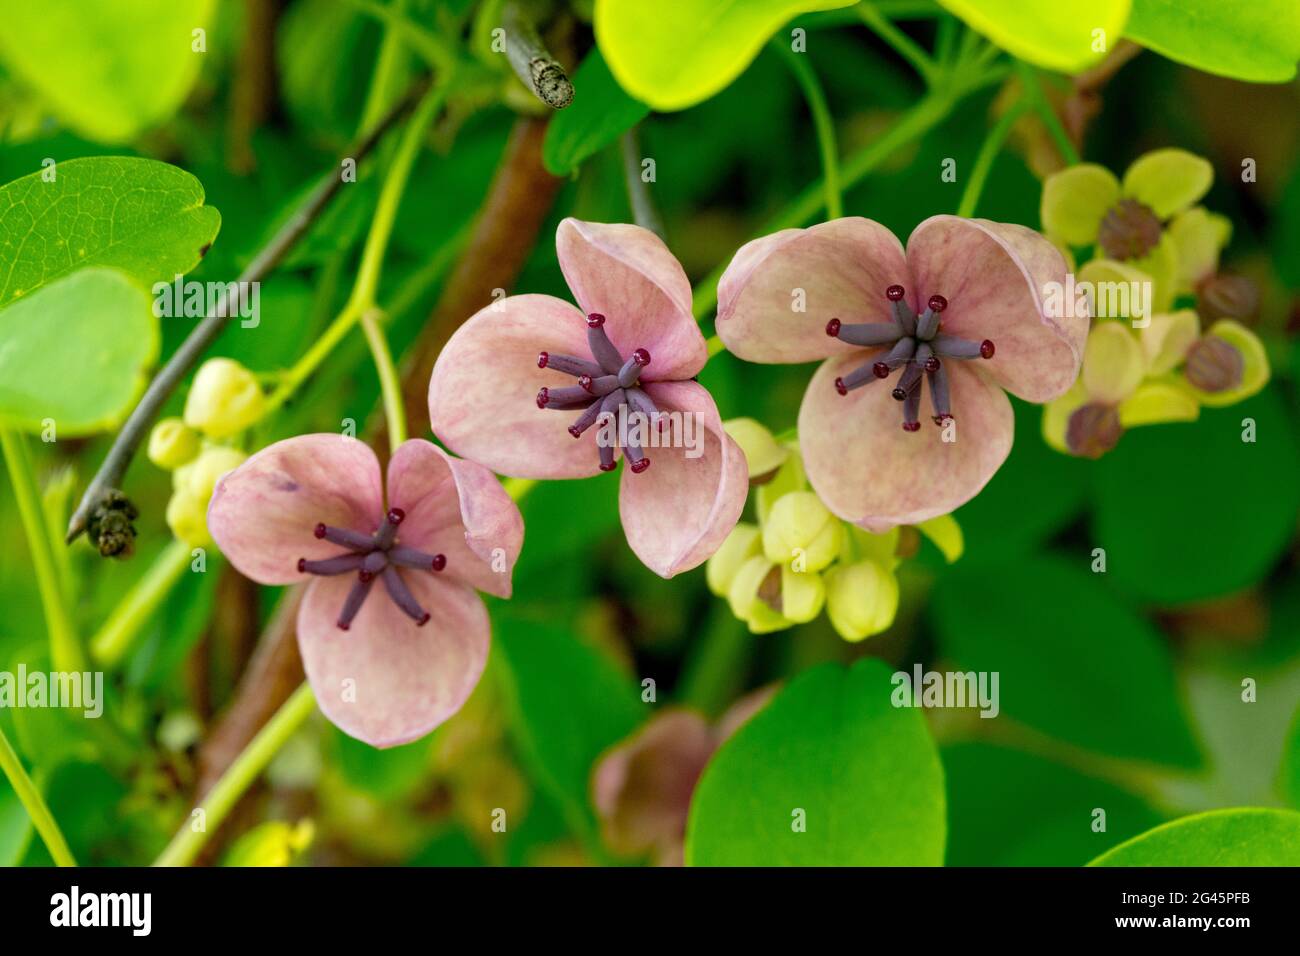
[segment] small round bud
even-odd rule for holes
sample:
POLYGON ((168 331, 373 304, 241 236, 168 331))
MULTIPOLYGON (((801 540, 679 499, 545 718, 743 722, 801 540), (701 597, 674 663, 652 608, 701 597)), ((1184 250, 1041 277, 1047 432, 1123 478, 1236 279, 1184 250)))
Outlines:
POLYGON ((206 522, 207 498, 201 498, 195 495, 187 488, 176 488, 167 504, 165 515, 166 522, 177 539, 192 547, 206 547, 211 541, 206 522))
POLYGON ((172 470, 192 460, 200 451, 200 439, 198 434, 177 417, 169 417, 158 422, 151 431, 147 451, 148 458, 156 465, 165 470, 172 470))
POLYGON ((191 463, 182 466, 173 472, 173 487, 178 492, 184 491, 200 502, 206 508, 216 483, 223 475, 239 466, 247 459, 247 455, 240 450, 226 446, 214 445, 206 447, 191 463))
POLYGON ((226 358, 217 358, 206 361, 198 370, 186 401, 183 415, 185 424, 211 438, 219 439, 234 435, 248 428, 260 419, 265 407, 265 398, 261 387, 253 373, 236 361, 226 358))
POLYGON ((759 422, 751 418, 737 418, 728 420, 723 423, 724 430, 740 447, 745 456, 751 480, 773 475, 789 457, 790 449, 776 440, 770 431, 759 422))
POLYGON ((763 525, 762 536, 764 553, 771 563, 786 566, 798 560, 800 571, 819 571, 834 562, 842 543, 843 523, 829 511, 814 492, 808 491, 798 491, 785 494, 774 503, 763 525))

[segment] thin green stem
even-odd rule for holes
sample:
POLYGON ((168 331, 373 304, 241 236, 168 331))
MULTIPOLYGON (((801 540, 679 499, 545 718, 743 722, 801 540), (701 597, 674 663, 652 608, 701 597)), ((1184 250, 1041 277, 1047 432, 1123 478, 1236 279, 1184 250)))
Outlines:
POLYGON ((802 89, 814 122, 823 172, 823 185, 825 192, 825 205, 829 220, 843 217, 842 193, 840 183, 838 151, 833 120, 820 82, 806 58, 807 54, 796 53, 782 37, 773 37, 772 45, 784 58, 802 89))
POLYGON ((339 314, 313 345, 286 373, 278 388, 268 396, 265 413, 269 414, 283 405, 370 309, 376 306, 375 298, 384 259, 399 205, 426 131, 446 99, 450 86, 449 77, 443 77, 421 101, 408 124, 383 184, 367 238, 351 295, 339 314))
POLYGON ((956 215, 965 218, 972 216, 976 208, 994 161, 1014 124, 1030 106, 1023 100, 1016 103, 1003 114, 987 135, 978 154, 957 209, 956 215))
POLYGON ((433 68, 443 70, 449 69, 456 60, 455 51, 438 35, 425 29, 408 18, 402 10, 392 9, 368 0, 345 0, 356 10, 383 23, 387 30, 387 34, 406 43, 433 68))
POLYGON ((192 551, 190 545, 179 540, 174 540, 165 547, 142 577, 136 582, 112 611, 90 643, 91 654, 96 663, 108 669, 115 668, 129 651, 146 623, 190 566, 192 551))
POLYGON ((194 814, 186 821, 153 865, 158 866, 183 866, 191 864, 206 843, 210 835, 215 832, 241 797, 266 768, 276 754, 316 709, 316 701, 310 686, 305 683, 298 688, 240 754, 208 793, 194 814))
MULTIPOLYGON (((947 116, 956 100, 955 95, 947 89, 937 88, 923 97, 883 135, 847 159, 841 167, 842 187, 848 190, 898 150, 922 136, 947 116)), ((819 180, 809 186, 778 215, 766 223, 760 234, 765 235, 787 228, 802 226, 812 219, 825 207, 825 192, 819 180)), ((720 265, 696 286, 693 295, 693 312, 697 318, 703 318, 713 307, 716 300, 717 285, 725 269, 726 263, 720 265)))
POLYGON ((709 359, 726 350, 726 346, 718 335, 714 334, 706 341, 707 357, 709 359))
POLYGON ((406 418, 399 373, 395 365, 384 333, 379 323, 381 312, 372 307, 361 314, 360 323, 370 349, 379 378, 391 451, 395 451, 406 439, 406 418))
POLYGON ((855 8, 862 22, 912 66, 928 85, 932 85, 936 75, 935 64, 920 46, 878 11, 872 3, 862 2, 855 8))
POLYGON ((38 789, 30 778, 4 732, 0 728, 0 766, 17 796, 27 812, 56 865, 62 867, 73 867, 77 865, 66 840, 38 789))
POLYGON ((24 436, 19 432, 0 426, 0 443, 28 542, 47 627, 52 665, 58 671, 71 672, 84 670, 85 656, 75 631, 60 584, 41 496, 24 436))
POLYGON ((1027 99, 1043 121, 1049 133, 1068 165, 1076 165, 1082 160, 1059 118, 1047 100, 1038 81, 1037 75, 1033 68, 1018 60, 1016 66, 1027 99))

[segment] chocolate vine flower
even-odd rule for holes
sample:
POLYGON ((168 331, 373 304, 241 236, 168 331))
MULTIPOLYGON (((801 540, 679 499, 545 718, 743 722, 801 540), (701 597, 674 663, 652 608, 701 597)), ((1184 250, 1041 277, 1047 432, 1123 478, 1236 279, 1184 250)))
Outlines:
POLYGON ((807 387, 797 427, 808 479, 833 513, 876 533, 947 514, 976 494, 1006 458, 1013 439, 1013 414, 1003 388, 1028 401, 1043 402, 1065 392, 1075 380, 1088 324, 1087 314, 1048 315, 1042 300, 1047 283, 1066 281, 1066 264, 1059 250, 1037 233, 1022 226, 942 215, 922 221, 909 238, 906 252, 891 232, 871 220, 853 217, 781 232, 748 243, 737 252, 719 284, 718 334, 735 355, 754 362, 794 363, 825 359, 807 387), (926 419, 940 427, 921 428, 926 419))
POLYGON ((558 262, 580 308, 549 295, 513 295, 479 311, 456 332, 438 358, 430 383, 429 402, 433 432, 453 451, 508 476, 539 479, 586 477, 615 469, 620 454, 629 462, 620 479, 620 514, 630 547, 647 566, 665 578, 698 565, 711 555, 738 520, 748 490, 745 456, 724 431, 709 391, 693 380, 708 359, 706 345, 691 312, 691 289, 682 267, 655 234, 633 225, 589 223, 566 217, 557 230, 558 262))
POLYGON ((411 439, 397 448, 387 468, 387 505, 378 459, 365 443, 333 434, 314 434, 287 439, 263 449, 217 482, 208 511, 209 532, 232 564, 246 576, 267 586, 307 582, 297 619, 297 634, 305 669, 323 712, 346 733, 381 748, 423 737, 459 709, 477 683, 488 656, 489 620, 478 590, 508 598, 512 569, 522 544, 523 526, 517 507, 487 468, 452 457, 428 441, 411 439))

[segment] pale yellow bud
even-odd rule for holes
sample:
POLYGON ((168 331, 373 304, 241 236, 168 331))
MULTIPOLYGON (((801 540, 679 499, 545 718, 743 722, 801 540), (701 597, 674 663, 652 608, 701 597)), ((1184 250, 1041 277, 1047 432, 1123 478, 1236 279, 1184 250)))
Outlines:
POLYGON ((828 616, 836 630, 844 639, 855 642, 884 631, 893 623, 897 611, 899 596, 898 584, 894 574, 872 561, 861 561, 853 564, 837 566, 826 573, 825 581, 828 616))
POLYGON ((743 563, 748 559, 760 553, 761 549, 760 530, 756 525, 740 522, 732 531, 706 564, 706 581, 711 592, 721 598, 727 595, 732 581, 743 563))
POLYGON ((190 461, 199 453, 200 439, 197 433, 184 424, 180 418, 170 417, 158 422, 151 431, 147 451, 148 458, 160 468, 170 471, 190 461))
POLYGON ((259 420, 265 407, 265 398, 261 387, 253 373, 236 361, 226 358, 216 358, 207 361, 199 368, 184 407, 184 420, 186 424, 212 438, 224 438, 245 430, 259 420))
POLYGON ((841 545, 843 530, 841 521, 833 515, 813 492, 797 491, 784 495, 774 503, 763 527, 763 550, 769 561, 803 572, 818 572, 834 562, 841 545))

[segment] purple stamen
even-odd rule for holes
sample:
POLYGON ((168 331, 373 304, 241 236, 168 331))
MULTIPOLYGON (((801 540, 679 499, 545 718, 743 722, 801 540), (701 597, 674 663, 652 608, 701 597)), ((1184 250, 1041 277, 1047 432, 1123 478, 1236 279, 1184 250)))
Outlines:
POLYGON ((348 552, 320 560, 299 559, 297 566, 298 572, 316 575, 335 575, 357 571, 357 580, 349 591, 336 623, 341 630, 348 630, 364 602, 376 577, 383 576, 388 594, 401 609, 420 624, 427 622, 429 615, 421 609, 395 568, 399 566, 434 572, 441 572, 448 564, 445 555, 428 553, 397 545, 397 532, 407 515, 401 508, 393 507, 388 510, 380 527, 371 535, 319 524, 314 527, 314 536, 351 548, 348 552))
POLYGON ((587 335, 589 348, 604 372, 612 374, 617 373, 623 364, 622 357, 604 330, 605 316, 598 313, 591 313, 587 319, 588 330, 587 335))
POLYGON ((550 353, 544 351, 539 354, 538 368, 548 368, 574 376, 587 376, 591 378, 596 378, 606 373, 597 363, 589 360, 563 354, 550 353))
POLYGON ((356 551, 366 551, 372 546, 372 537, 346 529, 332 527, 319 522, 314 529, 315 537, 347 548, 356 551))
POLYGON ((973 341, 941 333, 941 314, 949 307, 948 299, 937 294, 928 297, 925 310, 918 316, 906 302, 906 289, 900 285, 891 285, 885 290, 894 322, 845 324, 835 317, 826 325, 826 334, 849 344, 871 347, 889 347, 847 375, 835 379, 834 388, 841 395, 870 382, 872 377, 886 379, 896 368, 903 370, 890 394, 903 404, 903 429, 913 433, 920 429, 919 414, 923 378, 928 382, 935 413, 933 419, 939 426, 952 419, 949 378, 943 359, 962 360, 993 357, 996 348, 991 340, 973 341))
POLYGON ((382 573, 383 581, 388 594, 399 608, 416 622, 417 626, 422 626, 430 620, 430 614, 424 610, 408 589, 396 568, 389 566, 384 569, 382 573))

